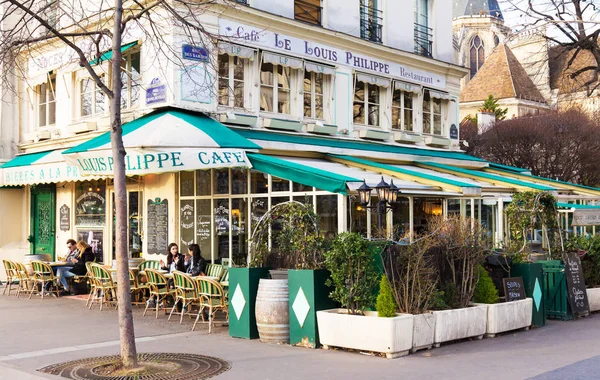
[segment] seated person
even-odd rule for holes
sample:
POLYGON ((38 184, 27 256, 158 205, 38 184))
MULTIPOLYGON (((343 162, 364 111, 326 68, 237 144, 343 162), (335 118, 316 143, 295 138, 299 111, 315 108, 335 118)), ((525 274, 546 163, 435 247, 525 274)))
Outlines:
POLYGON ((191 262, 186 272, 192 276, 196 276, 200 275, 205 276, 205 272, 207 264, 207 261, 201 256, 201 252, 198 244, 189 244, 189 252, 191 256, 191 262))
POLYGON ((70 265, 74 265, 76 261, 73 261, 73 259, 77 259, 78 256, 79 258, 80 253, 77 247, 77 245, 76 241, 72 239, 68 239, 67 242, 67 247, 69 250, 65 261, 70 265))
POLYGON ((163 260, 160 261, 161 269, 169 271, 171 273, 176 270, 184 272, 186 271, 185 266, 184 260, 181 253, 179 253, 178 246, 176 243, 171 243, 168 247, 167 261, 166 266, 163 260))
POLYGON ((84 276, 87 272, 86 262, 92 262, 96 259, 93 253, 92 254, 92 249, 87 243, 81 240, 77 243, 77 248, 81 254, 76 258, 71 259, 74 263, 73 267, 69 270, 65 271, 60 271, 59 276, 60 282, 64 289, 61 295, 70 294, 69 289, 68 282, 68 278, 76 276, 84 276))

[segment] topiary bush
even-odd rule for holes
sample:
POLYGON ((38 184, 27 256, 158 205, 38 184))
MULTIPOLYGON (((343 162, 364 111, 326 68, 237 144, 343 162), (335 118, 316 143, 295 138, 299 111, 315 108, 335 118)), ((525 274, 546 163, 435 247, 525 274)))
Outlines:
POLYGON ((492 278, 484 267, 480 265, 479 268, 479 279, 476 285, 473 299, 475 303, 493 304, 497 303, 499 296, 498 291, 493 282, 492 278))
POLYGON ((397 306, 393 296, 392 289, 387 276, 383 275, 381 277, 379 293, 376 303, 376 308, 379 317, 383 317, 388 318, 396 316, 397 306))

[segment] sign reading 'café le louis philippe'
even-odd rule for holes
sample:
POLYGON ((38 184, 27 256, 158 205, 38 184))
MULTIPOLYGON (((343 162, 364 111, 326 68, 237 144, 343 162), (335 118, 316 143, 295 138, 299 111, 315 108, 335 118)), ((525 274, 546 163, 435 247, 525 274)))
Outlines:
MULTIPOLYGON (((138 175, 167 172, 215 168, 239 167, 252 168, 244 150, 219 148, 209 149, 177 148, 143 149, 128 148, 125 160, 125 167, 127 175, 138 175)), ((83 175, 113 175, 114 160, 110 151, 93 151, 66 155, 67 160, 77 165, 83 175)))

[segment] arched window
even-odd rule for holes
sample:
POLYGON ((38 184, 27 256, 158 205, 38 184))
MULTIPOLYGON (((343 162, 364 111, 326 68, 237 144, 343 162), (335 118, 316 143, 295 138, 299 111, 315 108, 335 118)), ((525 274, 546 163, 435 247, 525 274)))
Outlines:
POLYGON ((470 78, 473 78, 477 72, 481 67, 485 61, 484 50, 484 45, 482 39, 476 34, 472 39, 470 45, 470 78))
POLYGON ((494 35, 494 45, 497 46, 499 45, 500 41, 498 35, 494 35))

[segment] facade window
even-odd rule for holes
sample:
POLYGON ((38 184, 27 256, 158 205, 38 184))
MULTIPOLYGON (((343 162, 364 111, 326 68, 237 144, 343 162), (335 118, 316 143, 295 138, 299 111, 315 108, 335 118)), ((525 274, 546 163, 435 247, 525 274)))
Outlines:
POLYGON ((246 59, 239 57, 226 54, 221 54, 218 58, 219 84, 219 105, 232 107, 243 108, 244 106, 244 72, 246 64, 246 59))
POLYGON ((321 15, 322 13, 321 0, 294 0, 294 18, 297 20, 316 25, 321 25, 321 15))
POLYGON ((316 119, 324 119, 324 74, 320 73, 305 71, 304 76, 304 117, 316 119))
POLYGON ((380 127, 380 89, 377 85, 363 82, 361 81, 357 81, 355 86, 353 108, 353 120, 354 124, 366 125, 372 127, 380 127))
POLYGON ((38 127, 46 127, 56 125, 56 76, 53 75, 48 77, 47 82, 41 84, 36 87, 37 105, 38 127))
POLYGON ((393 92, 392 101, 392 128, 408 131, 413 131, 413 94, 410 92, 395 88, 393 92))
POLYGON ((141 56, 139 51, 137 51, 123 56, 121 63, 121 80, 123 85, 121 93, 121 108, 124 109, 136 107, 139 103, 140 99, 141 85, 141 56))
POLYGON ((278 65, 267 62, 263 62, 261 66, 261 73, 260 71, 261 83, 260 110, 266 112, 274 112, 284 114, 291 114, 290 99, 290 95, 291 87, 290 83, 291 77, 295 70, 286 66, 278 65))
POLYGON ((432 58, 433 36, 433 32, 431 27, 429 27, 428 13, 429 1, 427 0, 415 0, 415 12, 414 35, 414 45, 415 53, 432 58))
POLYGON ((423 97, 423 133, 437 135, 442 135, 442 100, 438 98, 432 97, 429 90, 425 90, 423 97))
POLYGON ((484 44, 481 38, 476 34, 472 39, 470 45, 470 78, 473 78, 477 72, 485 62, 484 44))
POLYGON ((104 92, 98 87, 93 79, 89 78, 85 78, 79 81, 80 103, 80 116, 83 117, 103 114, 106 110, 106 100, 104 92))
POLYGON ((497 36, 499 35, 494 35, 494 45, 497 46, 499 45, 500 41, 499 37, 497 36))
POLYGON ((361 0, 360 5, 360 14, 361 38, 370 41, 380 43, 382 42, 382 13, 378 8, 378 0, 361 0))

